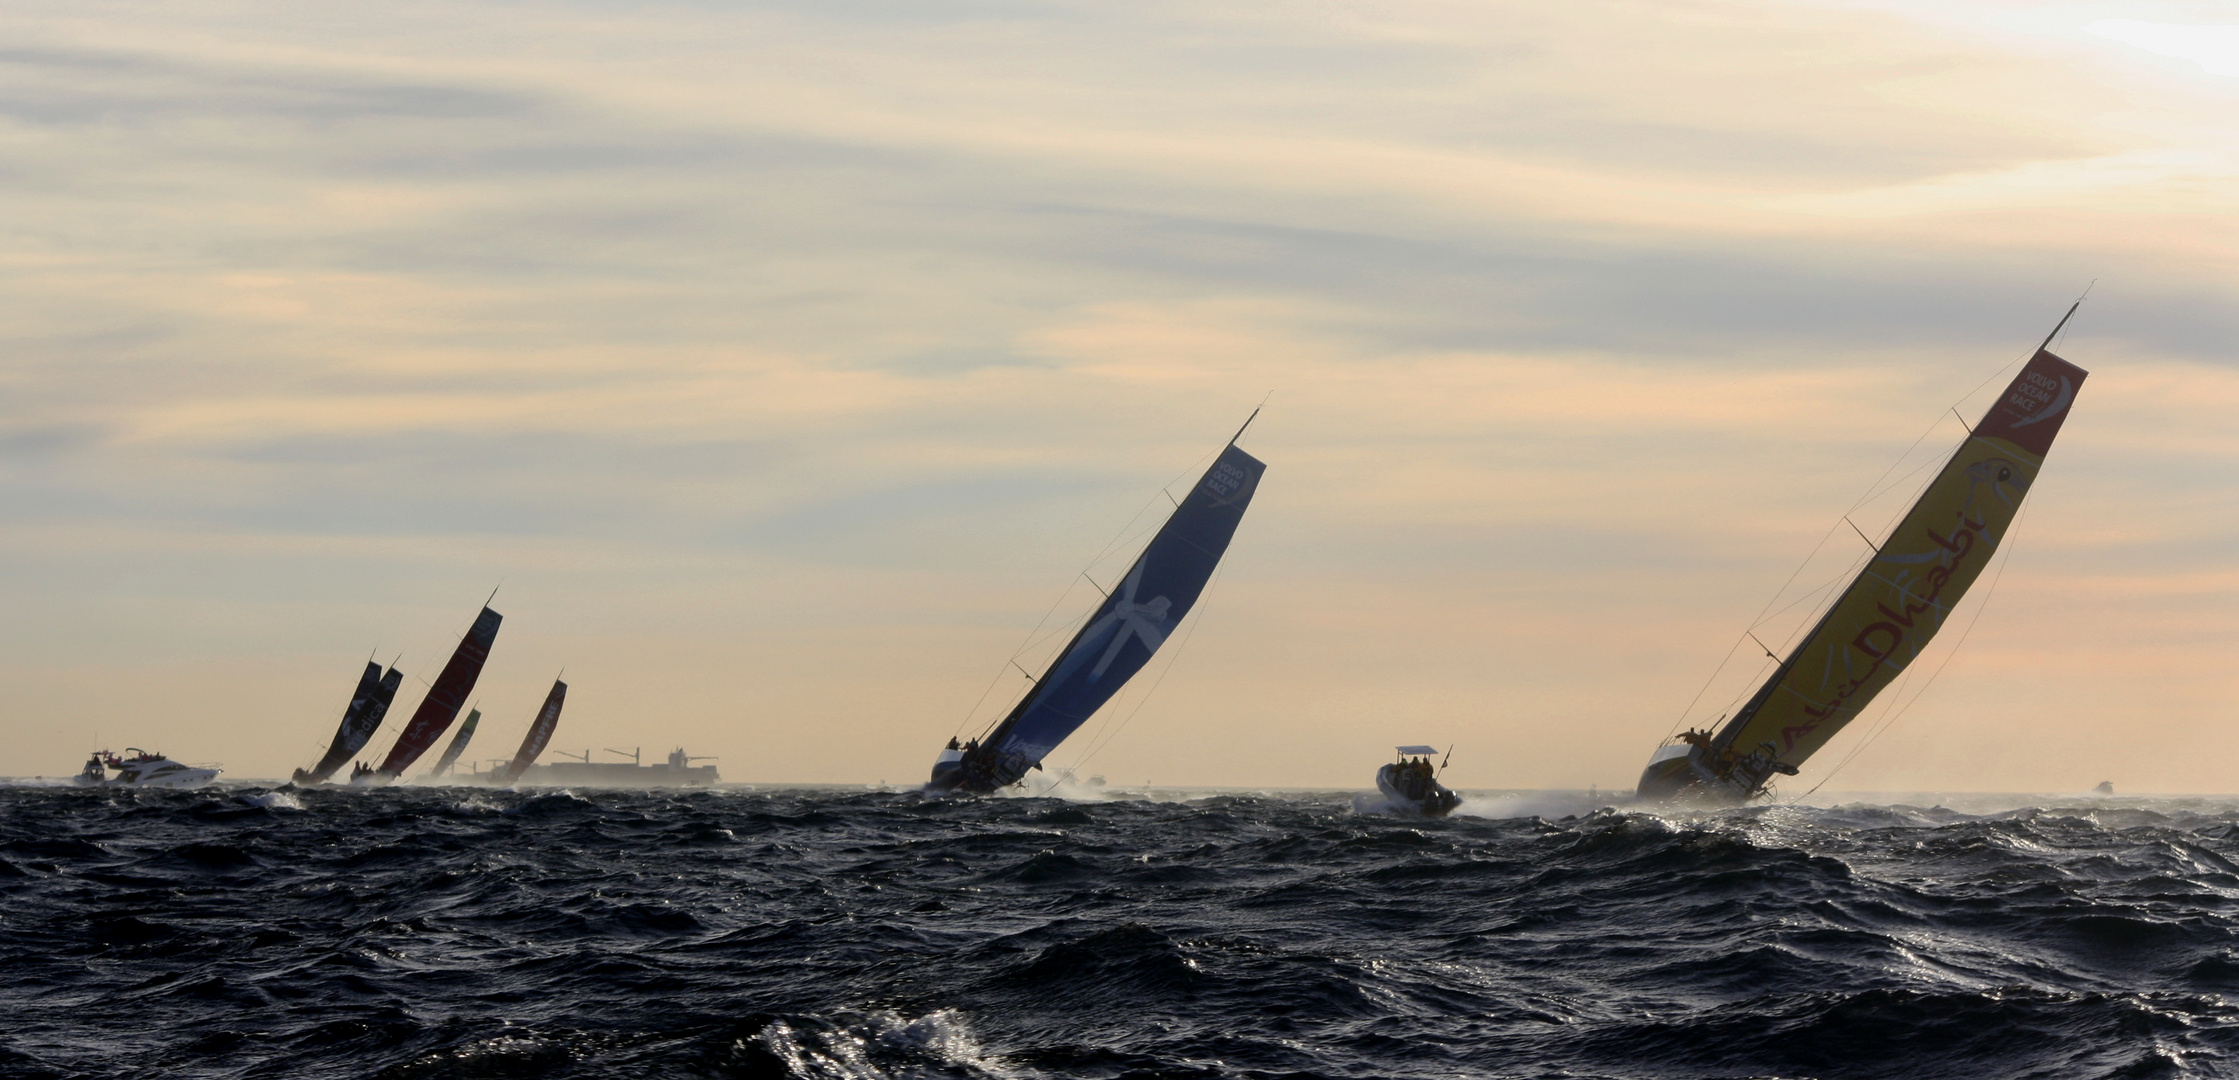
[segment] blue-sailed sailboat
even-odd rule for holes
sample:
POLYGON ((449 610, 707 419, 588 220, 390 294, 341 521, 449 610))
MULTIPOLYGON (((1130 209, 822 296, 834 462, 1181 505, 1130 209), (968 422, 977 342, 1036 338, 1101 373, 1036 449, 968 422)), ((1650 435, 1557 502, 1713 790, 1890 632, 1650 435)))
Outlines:
POLYGON ((1233 438, 1131 566, 1126 575, 1016 706, 982 737, 963 744, 952 738, 933 768, 927 790, 987 793, 1015 784, 1084 723, 1142 668, 1187 614, 1213 574, 1257 488, 1265 465, 1237 447, 1233 438))

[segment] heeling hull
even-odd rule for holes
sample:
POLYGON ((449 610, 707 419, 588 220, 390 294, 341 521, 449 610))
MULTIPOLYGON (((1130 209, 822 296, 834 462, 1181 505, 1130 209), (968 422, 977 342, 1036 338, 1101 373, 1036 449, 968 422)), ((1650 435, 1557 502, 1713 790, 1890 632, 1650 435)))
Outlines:
POLYGON ((453 722, 470 694, 489 653, 503 617, 485 606, 455 650, 381 766, 376 771, 378 781, 393 781, 423 755, 453 722))
POLYGON ((1792 772, 1850 722, 1920 654, 1988 563, 2009 530, 2086 373, 2041 349, 2017 376, 1852 583, 1738 715, 1717 733, 1708 749, 1676 763, 1653 762, 1639 789, 1642 798, 1696 798, 1738 802, 1756 796, 1775 772, 1792 772))

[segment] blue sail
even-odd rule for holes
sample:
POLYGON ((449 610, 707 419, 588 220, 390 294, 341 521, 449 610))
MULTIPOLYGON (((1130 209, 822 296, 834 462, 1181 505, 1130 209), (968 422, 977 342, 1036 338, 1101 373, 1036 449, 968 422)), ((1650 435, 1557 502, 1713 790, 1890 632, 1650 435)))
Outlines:
POLYGON ((1189 612, 1217 567, 1252 498, 1266 466, 1232 444, 1224 450, 1041 679, 982 742, 946 753, 935 769, 932 787, 990 791, 1016 782, 1076 730, 1139 671, 1189 612))

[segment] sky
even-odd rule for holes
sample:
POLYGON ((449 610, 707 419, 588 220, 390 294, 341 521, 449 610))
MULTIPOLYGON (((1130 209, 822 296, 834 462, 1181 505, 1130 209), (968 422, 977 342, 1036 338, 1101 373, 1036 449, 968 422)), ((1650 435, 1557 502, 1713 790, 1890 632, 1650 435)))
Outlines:
POLYGON ((407 712, 493 587, 506 622, 475 695, 485 715, 471 757, 509 757, 555 675, 571 684, 554 750, 707 754, 735 782, 920 783, 942 741, 1006 710, 1063 627, 1256 406, 1243 443, 1269 470, 1217 579, 1173 644, 1051 763, 1122 784, 1364 787, 1396 743, 1452 744, 1455 786, 1626 788, 1675 724, 1712 721, 1755 676, 1743 632, 1784 637, 1810 608, 1785 608, 1855 557, 1844 515, 1876 535, 2076 296, 2090 294, 2055 350, 2092 373, 2002 555, 1919 666, 1788 785, 1860 790, 2239 792, 2239 428, 2239 3, 1773 2, 1051 2, 156 4, 22 0, 0 15, 0 775, 67 775, 97 746, 139 746, 265 778, 316 759, 367 656, 400 664, 407 712))

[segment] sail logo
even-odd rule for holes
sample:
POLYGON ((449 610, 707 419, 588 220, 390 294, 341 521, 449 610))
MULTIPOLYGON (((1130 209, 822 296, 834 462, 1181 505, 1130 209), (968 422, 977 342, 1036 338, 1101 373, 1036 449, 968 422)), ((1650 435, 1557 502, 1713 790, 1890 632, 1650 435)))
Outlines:
POLYGON ((1216 464, 1204 479, 1203 487, 1216 498, 1225 499, 1241 488, 1248 478, 1246 471, 1232 462, 1223 461, 1216 464))
POLYGON ((2074 385, 2065 377, 2055 378, 2036 372, 2028 372, 2024 379, 2018 380, 2007 404, 2025 416, 2009 425, 2016 428, 2030 425, 2061 415, 2074 399, 2074 385))
POLYGON ((1167 629, 1167 617, 1171 608, 1171 599, 1162 595, 1140 603, 1135 598, 1148 560, 1138 562, 1123 584, 1122 593, 1114 598, 1110 610, 1094 624, 1084 636, 1085 640, 1096 640, 1106 633, 1114 633, 1111 642, 1088 676, 1092 682, 1103 677, 1130 639, 1140 639, 1148 653, 1153 653, 1162 645, 1167 629))
MULTIPOLYGON (((1922 576, 1920 594, 1900 585, 1895 597, 1875 601, 1875 610, 1882 618, 1864 625, 1847 645, 1871 659, 1869 666, 1837 690, 1831 701, 1802 709, 1809 722, 1782 728, 1783 752, 1794 750, 1798 738, 1810 734, 1842 710, 1850 698, 1866 686, 1886 664, 1901 667, 1911 658, 1900 656, 1900 649, 1912 636, 1918 616, 1940 610, 1937 600, 1959 566, 1976 550, 1978 538, 1984 536, 1987 520, 1968 517, 1965 508, 1956 513, 1959 524, 1944 536, 1932 524, 1922 527, 1926 538, 1937 549, 1917 556, 1884 557, 1884 561, 1939 561, 1922 576)), ((1932 634, 1939 620, 1933 619, 1925 629, 1932 634)))

